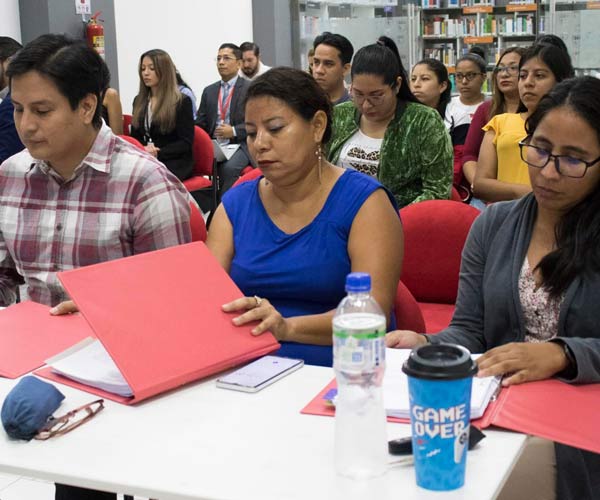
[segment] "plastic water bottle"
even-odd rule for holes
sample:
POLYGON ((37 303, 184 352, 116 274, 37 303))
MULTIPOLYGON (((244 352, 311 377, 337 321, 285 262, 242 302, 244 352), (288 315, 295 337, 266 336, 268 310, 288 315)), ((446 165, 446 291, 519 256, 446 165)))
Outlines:
POLYGON ((335 415, 335 456, 336 470, 339 474, 358 479, 373 477, 383 474, 387 467, 387 443, 386 420, 382 392, 382 384, 385 367, 385 345, 386 319, 380 307, 370 294, 371 288, 371 279, 368 273, 352 273, 347 276, 346 283, 347 296, 340 302, 333 320, 333 342, 334 364, 338 390, 335 415))

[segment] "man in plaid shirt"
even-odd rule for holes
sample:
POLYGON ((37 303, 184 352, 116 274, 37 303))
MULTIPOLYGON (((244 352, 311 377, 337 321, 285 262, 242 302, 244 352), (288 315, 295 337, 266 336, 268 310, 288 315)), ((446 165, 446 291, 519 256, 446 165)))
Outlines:
MULTIPOLYGON (((52 314, 60 314, 76 310, 57 279, 56 272, 189 242, 191 238, 189 219, 189 198, 183 185, 158 161, 114 135, 101 119, 101 102, 110 79, 108 67, 95 51, 62 35, 43 35, 29 44, 14 57, 7 70, 14 107, 15 126, 26 149, 6 160, 0 169, 0 305, 8 305, 15 300, 17 285, 27 284, 27 295, 34 301, 53 306, 52 314)), ((57 485, 56 499, 94 499, 115 498, 114 494, 95 492, 57 485)))
MULTIPOLYGON (((101 101, 110 78, 107 66, 97 53, 80 42, 72 41, 61 35, 43 35, 26 46, 12 61, 7 71, 15 110, 15 124, 26 149, 7 160, 0 170, 0 303, 7 305, 14 301, 16 286, 24 280, 29 298, 37 302, 55 306, 68 299, 56 276, 57 272, 179 244, 190 241, 188 193, 180 182, 158 161, 113 135, 101 118, 101 101)), ((62 305, 56 312, 64 311, 62 305)))

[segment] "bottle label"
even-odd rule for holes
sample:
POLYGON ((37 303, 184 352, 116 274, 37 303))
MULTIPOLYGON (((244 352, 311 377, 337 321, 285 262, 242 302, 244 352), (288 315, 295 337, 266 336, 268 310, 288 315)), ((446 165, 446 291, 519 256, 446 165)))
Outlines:
POLYGON ((385 328, 383 325, 376 330, 357 332, 352 332, 345 330, 341 330, 334 329, 334 356, 336 369, 348 372, 354 372, 369 371, 383 364, 385 360, 385 328))

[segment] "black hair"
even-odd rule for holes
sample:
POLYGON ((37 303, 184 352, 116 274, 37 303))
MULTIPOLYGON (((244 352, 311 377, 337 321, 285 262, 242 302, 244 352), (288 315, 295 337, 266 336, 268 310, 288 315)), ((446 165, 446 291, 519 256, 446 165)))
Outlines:
MULTIPOLYGON (((600 270, 600 205, 600 186, 597 187, 584 199, 562 216, 555 229, 556 249, 543 257, 537 267, 541 272, 543 285, 552 297, 560 297, 574 279, 590 271, 600 270)), ((564 106, 584 120, 595 132, 600 144, 600 79, 587 76, 566 80, 556 85, 550 92, 541 99, 536 109, 528 119, 526 123, 527 140, 532 136, 539 125, 551 110, 564 106)), ((600 168, 600 164, 596 164, 590 168, 600 168)))
POLYGON ((483 59, 485 59, 485 53, 484 49, 478 46, 474 46, 469 49, 468 53, 471 53, 477 55, 483 59))
POLYGON ((90 94, 96 95, 97 103, 92 123, 97 130, 102 126, 102 106, 103 98, 110 81, 110 72, 105 62, 94 49, 87 46, 84 42, 72 39, 64 35, 54 34, 45 34, 37 38, 28 44, 14 56, 7 69, 7 76, 11 83, 13 77, 21 76, 31 71, 35 71, 53 82, 61 94, 67 98, 72 109, 76 109, 83 98, 90 94))
POLYGON ((238 60, 242 59, 242 50, 236 45, 232 43, 224 43, 219 46, 219 51, 223 49, 231 49, 236 59, 238 60))
POLYGON ((260 51, 259 46, 252 42, 243 42, 240 46, 241 53, 249 51, 252 51, 257 58, 259 57, 260 53, 260 51))
POLYGON ((444 119, 446 108, 451 99, 452 89, 447 68, 442 62, 434 58, 425 58, 415 64, 415 68, 418 65, 426 65, 436 76, 439 83, 447 82, 447 87, 440 95, 440 99, 436 109, 444 119))
POLYGON ((0 64, 6 60, 11 57, 22 48, 22 45, 11 37, 0 36, 0 64))
POLYGON ((191 87, 187 84, 187 83, 182 77, 180 73, 177 69, 175 69, 175 73, 177 85, 182 86, 189 88, 191 87))
POLYGON ((361 74, 370 74, 382 77, 385 84, 395 88, 398 76, 402 79, 398 93, 398 100, 419 103, 418 99, 411 92, 407 75, 397 49, 394 53, 395 42, 392 48, 387 45, 388 41, 392 41, 387 37, 381 37, 377 43, 365 46, 358 50, 354 58, 353 64, 351 68, 351 78, 361 74))
POLYGON ((568 54, 568 49, 563 39, 556 35, 552 34, 542 34, 537 37, 534 44, 542 44, 553 45, 559 48, 568 54))
POLYGON ((328 97, 311 75, 304 71, 286 67, 277 67, 270 70, 254 79, 248 89, 246 96, 246 103, 254 98, 263 97, 271 97, 281 100, 306 121, 311 121, 318 111, 326 112, 327 122, 322 141, 327 144, 331 136, 332 108, 328 97))
POLYGON ((465 61, 469 61, 474 63, 479 69, 481 73, 485 74, 487 67, 485 60, 480 56, 476 53, 470 52, 465 55, 459 58, 456 62, 456 67, 461 62, 465 61))
MULTIPOLYGON (((544 43, 536 43, 526 49, 521 58, 519 64, 519 73, 527 61, 538 57, 551 71, 557 83, 574 76, 574 71, 569 54, 557 45, 544 43)), ((526 107, 521 102, 517 112, 523 112, 527 111, 526 107)))
POLYGON ((331 32, 325 32, 315 38, 313 44, 313 48, 316 50, 318 46, 322 44, 331 46, 338 50, 340 59, 343 66, 344 65, 350 63, 354 53, 354 49, 350 41, 342 35, 330 33, 331 32))

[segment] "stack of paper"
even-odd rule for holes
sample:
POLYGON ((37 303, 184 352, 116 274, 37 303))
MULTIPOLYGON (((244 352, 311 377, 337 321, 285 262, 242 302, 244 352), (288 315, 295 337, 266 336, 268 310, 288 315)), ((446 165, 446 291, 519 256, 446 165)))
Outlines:
MULTIPOLYGON (((402 366, 410 354, 411 350, 395 349, 386 349, 386 369, 383 384, 383 391, 384 405, 388 416, 403 419, 410 419, 410 410, 408 382, 407 376, 402 370, 402 366)), ((480 418, 484 413, 489 403, 497 392, 501 381, 500 377, 487 377, 483 378, 473 377, 471 400, 471 419, 480 418)), ((322 396, 327 404, 335 405, 335 400, 337 393, 337 388, 331 388, 322 396)), ((472 355, 474 360, 480 355, 472 355)))
MULTIPOLYGON (((410 418, 409 405, 408 380, 407 375, 402 372, 402 365, 408 357, 411 351, 402 349, 386 349, 386 368, 383 385, 384 403, 388 416, 392 416, 400 418, 410 418)), ((486 377, 484 378, 474 377, 473 381, 471 399, 471 419, 475 419, 482 416, 488 404, 495 393, 500 383, 500 378, 496 377, 486 377)), ((475 360, 478 355, 472 356, 475 360)))
POLYGON ((125 397, 133 397, 133 392, 110 356, 100 341, 94 339, 91 343, 84 341, 77 349, 60 359, 49 362, 52 367, 52 372, 66 377, 78 382, 125 397))

